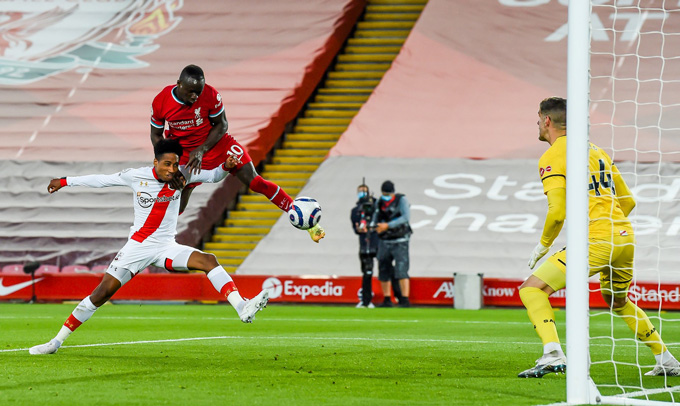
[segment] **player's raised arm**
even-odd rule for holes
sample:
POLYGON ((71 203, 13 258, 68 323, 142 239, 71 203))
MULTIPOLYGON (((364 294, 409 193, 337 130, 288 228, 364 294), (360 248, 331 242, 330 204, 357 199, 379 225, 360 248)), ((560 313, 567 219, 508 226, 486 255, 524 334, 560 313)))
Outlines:
POLYGON ((236 167, 241 162, 238 156, 232 154, 228 154, 224 164, 212 170, 204 170, 197 174, 190 171, 190 168, 186 167, 182 168, 182 172, 189 180, 189 182, 216 183, 221 181, 227 177, 230 170, 236 167))
POLYGON ((155 147, 158 142, 164 138, 165 118, 162 112, 162 104, 163 106, 162 98, 162 92, 154 98, 151 108, 150 127, 150 138, 153 146, 155 147))
POLYGON ((48 193, 53 193, 65 186, 83 186, 95 188, 100 188, 114 186, 130 186, 130 178, 128 174, 129 169, 115 174, 105 175, 101 174, 70 177, 65 177, 58 179, 52 179, 48 185, 48 193))
POLYGON ((210 116, 210 122, 212 127, 204 143, 195 149, 189 154, 189 158, 186 167, 194 173, 200 173, 204 153, 208 151, 223 138, 227 131, 228 124, 224 110, 224 109, 215 117, 210 116))
POLYGON ((158 142, 164 138, 163 133, 164 129, 161 127, 162 128, 157 127, 152 124, 150 127, 150 138, 153 146, 155 146, 158 142))
POLYGON ((50 194, 55 192, 62 188, 64 185, 65 187, 65 182, 61 182, 66 179, 64 178, 60 178, 62 179, 52 179, 48 185, 47 189, 50 194))

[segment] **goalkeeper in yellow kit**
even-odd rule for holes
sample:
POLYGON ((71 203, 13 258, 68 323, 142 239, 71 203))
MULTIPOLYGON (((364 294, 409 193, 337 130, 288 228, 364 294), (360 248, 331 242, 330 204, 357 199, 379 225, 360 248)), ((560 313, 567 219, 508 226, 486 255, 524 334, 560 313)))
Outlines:
MULTIPOLYGON (((637 337, 651 349, 656 359, 656 367, 644 375, 680 376, 680 364, 669 352, 655 328, 645 313, 627 298, 628 290, 633 277, 635 241, 631 224, 627 216, 635 206, 635 200, 621 175, 609 156, 600 148, 590 142, 589 155, 589 276, 600 274, 601 294, 612 310, 624 320, 637 337)), ((566 213, 566 99, 553 97, 541 101, 538 114, 539 140, 547 142, 551 145, 539 160, 539 172, 548 201, 548 211, 540 242, 533 250, 529 263, 531 269, 549 250, 562 228, 566 213)), ((537 360, 535 366, 520 373, 519 378, 540 377, 552 372, 564 372, 566 368, 566 358, 562 350, 555 325, 553 310, 548 299, 551 294, 566 287, 566 248, 548 258, 520 287, 520 297, 544 346, 543 356, 537 360)))

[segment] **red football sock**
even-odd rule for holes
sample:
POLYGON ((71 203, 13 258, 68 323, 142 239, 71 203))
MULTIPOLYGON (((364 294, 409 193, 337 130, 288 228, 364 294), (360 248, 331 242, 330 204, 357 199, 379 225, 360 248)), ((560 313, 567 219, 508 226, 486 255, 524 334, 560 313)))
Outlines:
POLYGON ((82 323, 81 321, 76 318, 72 313, 66 321, 65 320, 64 326, 73 331, 79 327, 82 323))
POLYGON ((278 207, 284 211, 288 211, 293 200, 284 190, 274 183, 264 179, 259 175, 250 182, 249 188, 253 191, 261 194, 265 196, 278 207))

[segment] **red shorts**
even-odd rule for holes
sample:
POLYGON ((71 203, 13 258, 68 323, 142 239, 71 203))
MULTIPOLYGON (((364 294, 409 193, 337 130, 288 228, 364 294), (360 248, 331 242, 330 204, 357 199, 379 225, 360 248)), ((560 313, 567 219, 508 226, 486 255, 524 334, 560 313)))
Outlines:
MULTIPOLYGON (((237 156, 241 163, 231 170, 230 173, 233 174, 244 166, 250 163, 252 159, 247 152, 232 136, 227 133, 219 142, 204 155, 201 167, 203 169, 213 169, 223 164, 226 160, 227 154, 237 156)), ((188 162, 189 154, 193 149, 185 149, 184 153, 180 159, 180 165, 184 165, 188 162)), ((192 188, 202 184, 199 182, 186 185, 185 188, 192 188)))

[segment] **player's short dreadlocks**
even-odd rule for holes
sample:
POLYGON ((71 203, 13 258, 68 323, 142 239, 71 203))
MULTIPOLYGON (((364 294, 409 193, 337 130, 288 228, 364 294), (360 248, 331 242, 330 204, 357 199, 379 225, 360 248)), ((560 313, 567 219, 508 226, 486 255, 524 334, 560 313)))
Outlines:
POLYGON ((155 158, 158 159, 164 154, 169 153, 174 153, 180 157, 181 157, 183 153, 183 149, 179 142, 175 139, 162 139, 154 145, 154 150, 155 158))

